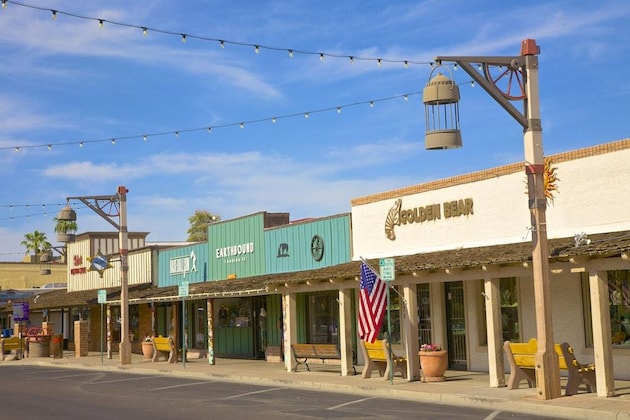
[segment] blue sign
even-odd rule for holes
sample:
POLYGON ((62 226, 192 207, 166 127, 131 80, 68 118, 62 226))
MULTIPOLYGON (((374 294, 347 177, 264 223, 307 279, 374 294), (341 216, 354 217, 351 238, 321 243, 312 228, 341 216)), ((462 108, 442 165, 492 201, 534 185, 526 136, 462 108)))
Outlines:
POLYGON ((28 321, 29 319, 29 307, 28 302, 21 302, 17 303, 13 303, 13 320, 16 321, 28 321))

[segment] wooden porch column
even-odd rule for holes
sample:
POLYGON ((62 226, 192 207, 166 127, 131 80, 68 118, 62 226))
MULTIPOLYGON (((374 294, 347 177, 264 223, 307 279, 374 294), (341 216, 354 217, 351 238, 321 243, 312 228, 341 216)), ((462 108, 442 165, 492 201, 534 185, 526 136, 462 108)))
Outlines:
POLYGON ((341 357, 341 372, 342 376, 347 376, 353 372, 352 332, 352 310, 351 300, 354 289, 342 289, 338 291, 339 313, 339 318, 340 322, 338 334, 341 357))
POLYGON ((484 293, 487 335, 489 377, 490 387, 498 388, 506 386, 505 381, 505 372, 503 350, 501 307, 500 282, 500 278, 484 278, 484 293))
POLYGON ((594 359, 596 367, 597 395, 601 397, 615 397, 614 375, 612 355, 611 330, 609 306, 607 271, 597 271, 595 272, 589 272, 589 285, 590 289, 592 321, 594 348, 594 359))
POLYGON ((405 344, 405 348, 407 360, 407 375, 408 381, 416 381, 420 380, 420 367, 418 354, 419 348, 417 300, 417 284, 404 285, 402 289, 405 303, 404 308, 405 314, 403 318, 406 325, 401 325, 402 339, 405 344))
POLYGON ((296 364, 291 351, 291 344, 297 343, 297 318, 296 295, 295 293, 286 293, 282 295, 283 307, 283 311, 284 317, 283 321, 284 331, 283 337, 284 337, 283 347, 285 358, 285 366, 288 372, 292 372, 295 368, 296 364))

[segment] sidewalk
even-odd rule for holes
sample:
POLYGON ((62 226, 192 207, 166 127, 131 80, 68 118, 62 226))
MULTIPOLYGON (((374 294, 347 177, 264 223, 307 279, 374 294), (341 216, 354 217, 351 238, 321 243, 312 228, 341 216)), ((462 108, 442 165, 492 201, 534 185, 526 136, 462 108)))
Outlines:
POLYGON ((360 375, 352 376, 340 376, 337 366, 328 366, 313 362, 310 373, 301 366, 298 372, 287 372, 283 363, 272 363, 258 360, 216 359, 216 365, 209 365, 207 359, 194 359, 172 364, 162 361, 153 363, 136 354, 132 354, 132 364, 121 366, 117 354, 111 359, 100 353, 91 353, 86 357, 75 357, 75 353, 66 351, 61 359, 31 357, 26 359, 0 362, 0 369, 5 365, 24 364, 86 369, 126 371, 141 374, 153 374, 212 379, 272 386, 279 386, 393 398, 397 398, 506 411, 573 419, 630 420, 630 381, 615 381, 616 396, 611 398, 598 397, 581 389, 577 395, 544 401, 536 397, 536 388, 530 389, 523 383, 521 389, 490 388, 487 373, 452 371, 446 373, 447 381, 427 383, 407 381, 396 375, 392 381, 375 376, 369 379, 362 379, 360 375))

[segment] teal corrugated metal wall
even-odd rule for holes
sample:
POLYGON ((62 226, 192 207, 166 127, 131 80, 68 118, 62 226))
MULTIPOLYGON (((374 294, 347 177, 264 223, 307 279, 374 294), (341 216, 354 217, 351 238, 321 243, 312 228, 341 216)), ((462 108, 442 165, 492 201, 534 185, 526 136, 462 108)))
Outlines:
POLYGON ((191 245, 160 251, 158 257, 158 286, 162 287, 178 285, 184 280, 190 283, 195 283, 207 281, 209 273, 208 260, 209 251, 207 242, 199 244, 191 245), (181 267, 181 264, 188 264, 189 269, 188 272, 171 273, 171 262, 173 261, 175 267, 181 267))
POLYGON ((351 258, 351 237, 350 218, 349 214, 340 215, 313 221, 298 223, 271 229, 265 230, 266 269, 269 274, 315 269, 349 262, 351 258), (323 254, 318 262, 318 255, 313 252, 312 246, 316 236, 323 241, 323 254))

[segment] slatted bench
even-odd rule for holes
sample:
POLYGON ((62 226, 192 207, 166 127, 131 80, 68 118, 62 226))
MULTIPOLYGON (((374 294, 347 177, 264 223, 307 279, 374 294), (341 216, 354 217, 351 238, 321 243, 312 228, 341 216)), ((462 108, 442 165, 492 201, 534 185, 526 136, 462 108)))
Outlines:
POLYGON ((25 358, 27 354, 27 346, 26 337, 22 338, 21 344, 18 336, 14 336, 7 338, 0 338, 0 360, 4 360, 5 356, 5 353, 16 353, 23 352, 25 358))
POLYGON ((407 361, 406 357, 398 356, 392 351, 392 361, 389 360, 388 353, 391 347, 387 339, 377 340, 373 343, 371 343, 360 340, 362 350, 364 355, 365 365, 362 374, 362 378, 370 378, 373 371, 378 369, 380 376, 389 379, 389 372, 391 371, 395 374, 397 371, 401 373, 402 377, 406 379, 407 375, 407 361))
MULTIPOLYGON (((526 343, 513 343, 507 340, 504 344, 504 348, 510 368, 510 374, 508 382, 508 389, 518 389, 521 381, 526 380, 530 388, 536 385, 535 365, 536 366, 535 356, 537 349, 537 340, 533 338, 526 343)), ((576 394, 580 385, 585 385, 588 392, 594 392, 596 389, 595 376, 595 366, 591 364, 585 365, 578 362, 575 358, 572 347, 567 343, 554 344, 554 349, 558 357, 559 369, 567 371, 568 375, 567 384, 565 388, 565 395, 572 395, 576 394)))
MULTIPOLYGON (((310 367, 308 363, 308 359, 320 359, 323 365, 326 360, 341 360, 341 353, 339 347, 335 344, 292 344, 291 347, 296 364, 294 371, 297 372, 299 365, 304 364, 310 372, 310 367)), ((356 370, 353 365, 353 374, 356 374, 356 370)))
POLYGON ((163 357, 168 360, 168 363, 175 363, 177 356, 177 350, 172 337, 165 337, 160 336, 156 337, 152 337, 152 341, 154 349, 152 360, 152 362, 157 362, 160 357, 163 357))

